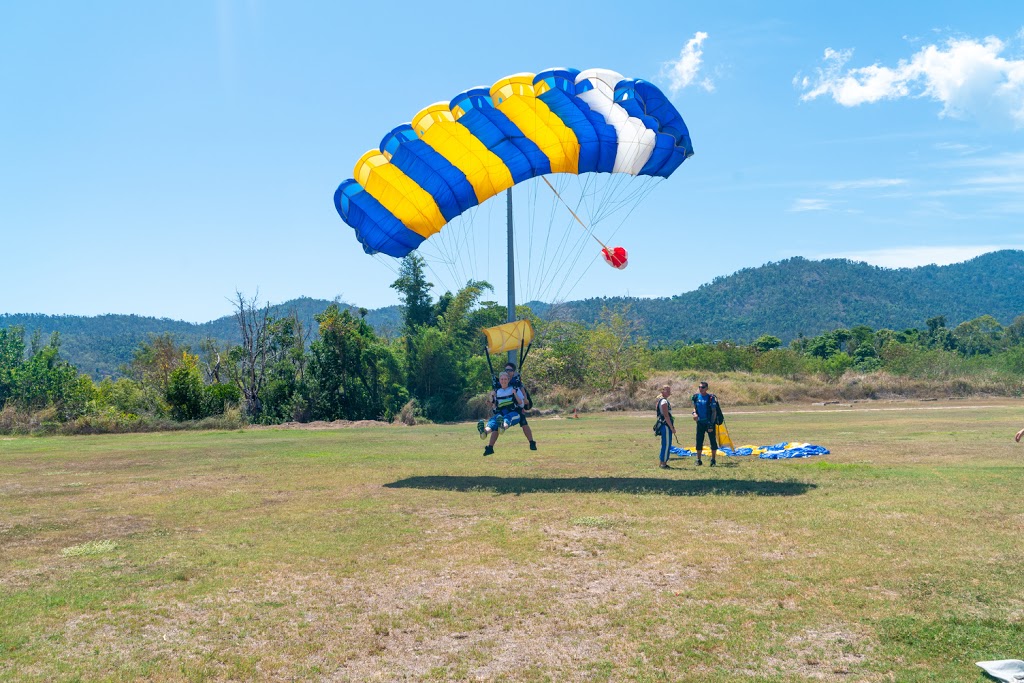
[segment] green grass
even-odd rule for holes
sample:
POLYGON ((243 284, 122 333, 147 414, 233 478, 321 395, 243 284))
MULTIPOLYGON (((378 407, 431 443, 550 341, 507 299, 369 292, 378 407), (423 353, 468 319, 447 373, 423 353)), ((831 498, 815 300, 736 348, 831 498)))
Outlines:
POLYGON ((1024 402, 1007 400, 865 405, 899 410, 826 409, 729 413, 729 428, 737 444, 806 441, 828 446, 833 454, 796 462, 727 457, 715 470, 682 459, 659 471, 649 415, 589 415, 579 420, 532 420, 541 450, 532 453, 521 434, 510 430, 486 459, 473 424, 306 431, 187 432, 87 437, 0 439, 0 680, 347 680, 662 681, 984 681, 974 661, 1024 657, 1024 446, 1011 441, 1024 413, 1024 402))

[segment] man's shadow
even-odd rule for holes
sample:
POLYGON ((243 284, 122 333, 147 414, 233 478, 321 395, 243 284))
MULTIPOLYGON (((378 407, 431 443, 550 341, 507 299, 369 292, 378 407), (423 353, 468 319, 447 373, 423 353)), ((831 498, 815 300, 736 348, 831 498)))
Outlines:
POLYGON ((802 495, 815 488, 815 484, 792 481, 772 481, 717 479, 678 480, 644 477, 586 477, 552 478, 476 476, 452 476, 439 475, 411 477, 383 485, 388 488, 406 488, 468 492, 493 492, 498 494, 551 493, 618 493, 681 496, 725 495, 781 496, 802 495))

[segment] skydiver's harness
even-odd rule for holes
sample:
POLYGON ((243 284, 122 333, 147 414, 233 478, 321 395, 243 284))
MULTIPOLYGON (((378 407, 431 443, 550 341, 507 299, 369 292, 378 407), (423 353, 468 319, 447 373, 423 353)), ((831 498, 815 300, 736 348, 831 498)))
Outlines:
POLYGON ((494 413, 506 416, 512 413, 516 413, 520 412, 520 408, 516 400, 516 389, 512 387, 511 382, 507 389, 498 388, 495 392, 494 407, 494 413), (503 396, 502 392, 507 392, 503 396))
MULTIPOLYGON (((720 425, 724 423, 724 416, 721 409, 721 406, 715 394, 709 392, 707 402, 709 420, 704 421, 716 425, 720 425)), ((694 406, 694 414, 697 415, 697 401, 699 394, 693 394, 690 399, 694 406)))
POLYGON ((668 423, 674 425, 674 417, 671 411, 671 403, 663 396, 658 399, 656 406, 656 411, 657 419, 653 427, 653 432, 655 436, 661 436, 663 427, 667 424, 660 409, 662 400, 664 400, 667 407, 668 407, 669 421, 668 423))

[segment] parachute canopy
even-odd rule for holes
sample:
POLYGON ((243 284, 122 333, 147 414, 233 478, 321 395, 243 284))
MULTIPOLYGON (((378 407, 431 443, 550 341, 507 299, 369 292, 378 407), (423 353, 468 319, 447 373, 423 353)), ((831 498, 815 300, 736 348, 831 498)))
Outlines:
POLYGON ((525 319, 483 329, 487 344, 487 350, 491 355, 509 351, 518 351, 525 346, 529 346, 534 337, 534 330, 529 320, 525 319))
POLYGON ((343 220, 353 228, 366 253, 404 257, 457 216, 521 181, 549 174, 620 173, 638 176, 668 177, 693 151, 686 124, 666 96, 654 84, 603 69, 578 70, 555 67, 537 74, 525 73, 502 78, 492 85, 468 89, 447 102, 432 104, 384 136, 378 148, 367 152, 356 162, 352 179, 342 182, 335 194, 335 205, 343 220))

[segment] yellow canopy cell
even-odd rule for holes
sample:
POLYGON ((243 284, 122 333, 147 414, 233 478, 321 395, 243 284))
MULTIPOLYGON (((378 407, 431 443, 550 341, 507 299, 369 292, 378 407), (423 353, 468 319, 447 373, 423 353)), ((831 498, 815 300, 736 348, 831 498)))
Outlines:
POLYGON ((354 178, 368 193, 376 199, 407 227, 425 238, 437 233, 447 222, 433 197, 402 171, 390 163, 388 159, 378 150, 370 150, 361 157, 354 168, 354 178))
POLYGON ((412 126, 417 135, 432 148, 465 174, 477 197, 479 203, 513 186, 514 181, 509 169, 500 158, 492 152, 464 126, 456 121, 447 103, 438 103, 424 109, 413 118, 412 126))
POLYGON ((532 74, 517 74, 495 82, 490 91, 496 107, 506 115, 529 139, 533 141, 550 160, 552 173, 579 173, 579 143, 574 132, 564 124, 560 118, 551 111, 547 104, 537 98, 532 74))

